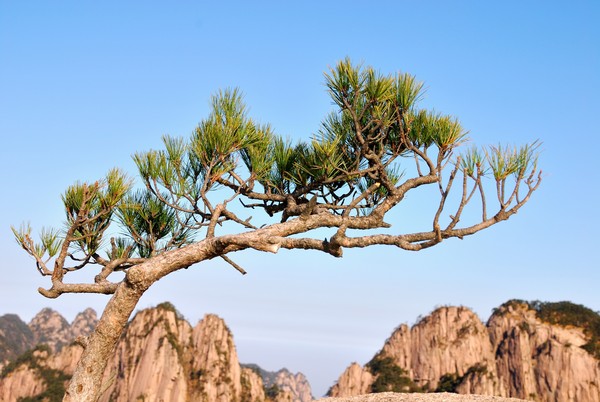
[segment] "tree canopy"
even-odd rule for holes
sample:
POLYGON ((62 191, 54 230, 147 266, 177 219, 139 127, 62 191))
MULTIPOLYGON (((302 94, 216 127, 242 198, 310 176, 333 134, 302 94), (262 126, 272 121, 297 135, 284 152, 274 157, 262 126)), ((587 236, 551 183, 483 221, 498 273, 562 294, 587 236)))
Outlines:
MULTIPOLYGON (((242 273, 246 272, 228 256, 232 252, 250 249, 276 253, 280 248, 316 250, 340 257, 344 249, 389 244, 413 252, 433 246, 449 238, 464 238, 515 215, 541 183, 541 172, 538 168, 538 141, 521 146, 498 145, 480 148, 468 145, 467 133, 456 118, 419 107, 424 85, 406 72, 388 75, 345 59, 325 74, 326 86, 335 109, 323 119, 320 130, 307 141, 295 142, 277 135, 269 125, 259 124, 250 118, 239 89, 225 89, 212 97, 211 113, 200 122, 189 138, 163 136, 164 148, 133 154, 142 185, 135 187, 133 179, 119 169, 112 169, 104 178, 92 183, 75 182, 62 196, 67 221, 62 229, 42 229, 38 241, 34 241, 30 225, 12 228, 19 245, 34 258, 40 274, 51 277, 51 287, 39 291, 51 299, 65 293, 92 293, 115 294, 103 316, 127 319, 140 296, 151 284, 171 272, 219 256, 242 273), (408 233, 386 221, 386 215, 412 191, 433 186, 436 208, 422 220, 431 222, 427 231, 408 233), (63 280, 69 273, 95 266, 99 270, 90 283, 68 283, 63 280), (465 210, 475 210, 479 220, 460 224, 465 210), (324 239, 318 228, 329 228, 331 235, 324 239), (115 278, 114 272, 126 272, 115 278)), ((119 324, 110 329, 119 333, 119 324)))

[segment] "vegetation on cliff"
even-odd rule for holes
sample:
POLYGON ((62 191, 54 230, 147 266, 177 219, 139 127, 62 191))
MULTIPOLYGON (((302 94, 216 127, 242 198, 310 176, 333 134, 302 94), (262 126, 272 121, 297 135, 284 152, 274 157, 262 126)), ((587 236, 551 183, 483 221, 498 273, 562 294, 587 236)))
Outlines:
POLYGON ((487 367, 481 364, 477 364, 472 366, 461 376, 457 373, 448 373, 443 375, 440 379, 437 387, 434 392, 441 392, 458 393, 457 389, 463 382, 466 378, 474 374, 483 374, 487 373, 487 367))
POLYGON ((371 393, 388 392, 399 392, 403 393, 412 392, 423 392, 423 389, 413 382, 406 371, 397 365, 391 357, 385 357, 377 355, 366 366, 371 373, 376 377, 375 380, 371 386, 371 393))
POLYGON ((515 299, 503 304, 498 311, 511 306, 526 305, 530 309, 536 311, 536 317, 542 321, 554 325, 558 325, 566 327, 571 326, 581 328, 588 338, 588 342, 581 347, 600 361, 600 314, 582 305, 566 301, 554 302, 526 301, 515 299))
POLYGON ((584 306, 565 301, 561 302, 542 302, 536 301, 529 303, 531 308, 535 309, 538 318, 545 322, 556 325, 580 327, 589 338, 588 342, 581 347, 598 359, 600 359, 600 314, 584 306))
POLYGON ((4 378, 13 372, 17 370, 20 366, 24 365, 36 371, 38 377, 43 381, 45 390, 40 394, 29 397, 19 398, 19 402, 35 402, 39 401, 48 402, 58 402, 62 401, 65 391, 65 384, 71 377, 59 370, 53 369, 45 366, 43 362, 51 353, 50 349, 46 344, 41 344, 19 356, 16 360, 8 364, 2 371, 0 378, 4 378))

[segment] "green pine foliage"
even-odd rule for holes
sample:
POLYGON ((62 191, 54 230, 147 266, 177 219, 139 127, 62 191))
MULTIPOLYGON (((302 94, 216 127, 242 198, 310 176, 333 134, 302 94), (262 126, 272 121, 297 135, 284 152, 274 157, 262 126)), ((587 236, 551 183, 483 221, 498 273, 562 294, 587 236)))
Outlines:
POLYGON ((480 364, 479 363, 472 366, 461 376, 457 373, 447 373, 443 375, 440 379, 437 387, 434 392, 441 392, 458 393, 457 389, 460 384, 462 384, 465 379, 472 375, 483 375, 488 373, 486 365, 480 364))
POLYGON ((443 375, 440 379, 437 387, 434 392, 440 392, 457 393, 456 389, 461 383, 463 379, 456 373, 448 373, 443 375))
POLYGON ((397 365, 391 357, 383 357, 378 355, 369 362, 366 366, 371 373, 376 377, 375 380, 371 386, 371 393, 390 392, 408 393, 411 392, 423 392, 423 389, 413 382, 408 375, 407 372, 397 365))
MULTIPOLYGON (((106 266, 110 261, 151 258, 165 251, 178 248, 195 241, 206 227, 206 237, 213 237, 216 224, 233 221, 248 229, 256 229, 249 221, 235 216, 226 204, 238 197, 247 208, 263 208, 269 216, 284 211, 291 204, 301 204, 312 200, 335 214, 370 215, 390 197, 399 197, 406 189, 398 191, 403 179, 407 189, 423 185, 404 178, 407 161, 415 160, 420 178, 427 172, 438 177, 442 198, 434 224, 436 228, 452 182, 443 191, 442 172, 449 165, 452 179, 458 171, 464 172, 463 193, 469 180, 474 182, 472 190, 461 198, 465 205, 475 192, 480 192, 484 221, 487 217, 482 178, 486 176, 495 179, 500 206, 503 211, 520 200, 519 184, 526 183, 530 193, 537 188, 537 141, 519 148, 501 145, 481 149, 473 148, 461 154, 458 149, 467 139, 467 132, 456 118, 419 106, 424 92, 424 84, 408 73, 382 74, 372 67, 354 64, 347 58, 338 63, 325 74, 325 85, 336 108, 322 120, 321 127, 310 139, 295 143, 274 133, 269 125, 259 124, 250 118, 241 92, 238 88, 222 90, 212 97, 210 113, 198 125, 189 138, 164 136, 162 149, 135 153, 133 157, 143 184, 141 189, 133 190, 133 181, 118 169, 113 169, 102 179, 92 183, 76 183, 68 188, 62 198, 67 219, 67 230, 42 228, 39 242, 33 241, 29 224, 13 230, 16 240, 35 259, 42 275, 52 275, 52 270, 46 264, 54 257, 59 266, 64 266, 68 257, 77 263, 62 274, 96 263, 106 266), (119 224, 123 236, 106 239, 105 233, 112 222, 119 224), (224 188, 231 192, 219 205, 208 193, 224 188), (514 191, 506 188, 509 176, 516 182, 514 191), (104 247, 108 260, 104 261, 99 252, 104 247)), ((128 261, 118 268, 125 269, 141 261, 128 261)), ((402 198, 392 200, 381 213, 399 202, 402 198)), ((461 208, 449 228, 458 224, 461 208)))

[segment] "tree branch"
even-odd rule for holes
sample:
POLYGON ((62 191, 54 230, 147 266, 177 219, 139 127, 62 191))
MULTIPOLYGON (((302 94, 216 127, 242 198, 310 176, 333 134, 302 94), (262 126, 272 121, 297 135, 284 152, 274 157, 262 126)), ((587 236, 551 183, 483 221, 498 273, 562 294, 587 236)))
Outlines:
POLYGON ((65 293, 85 293, 108 294, 113 294, 116 290, 119 284, 106 282, 104 283, 82 284, 65 284, 59 281, 53 280, 51 289, 38 288, 38 292, 48 298, 56 298, 65 293))
POLYGON ((225 261, 228 263, 243 275, 246 275, 247 273, 243 268, 226 256, 224 255, 219 256, 225 261))

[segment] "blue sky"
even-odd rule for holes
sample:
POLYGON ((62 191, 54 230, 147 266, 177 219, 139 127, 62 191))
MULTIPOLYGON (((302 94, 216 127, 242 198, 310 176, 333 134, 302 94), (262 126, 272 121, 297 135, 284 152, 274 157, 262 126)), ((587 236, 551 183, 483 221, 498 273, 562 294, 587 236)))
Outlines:
MULTIPOLYGON (((240 359, 273 370, 284 366, 307 375, 317 395, 322 395, 351 361, 367 362, 399 323, 412 322, 438 305, 459 304, 471 307, 485 320, 492 308, 511 298, 572 301, 600 311, 600 265, 597 258, 599 237, 597 156, 600 146, 597 120, 600 109, 600 7, 597 2, 508 1, 499 3, 481 2, 402 1, 208 2, 21 2, 0 0, 0 170, 2 177, 0 232, 1 313, 17 313, 26 321, 47 305, 71 318, 89 305, 102 312, 106 297, 66 295, 57 300, 45 300, 35 289, 48 284, 13 240, 9 227, 29 220, 35 228, 62 223, 60 193, 76 180, 95 180, 117 165, 134 174, 131 153, 159 147, 162 134, 187 136, 207 113, 209 98, 217 89, 238 86, 243 90, 252 118, 272 124, 278 134, 307 140, 332 107, 324 88, 323 72, 346 56, 387 73, 405 71, 424 81, 428 90, 423 105, 458 117, 476 144, 518 144, 541 139, 544 182, 529 204, 516 217, 474 237, 447 242, 431 250, 413 254, 389 248, 347 251, 343 260, 313 253, 291 252, 269 255, 248 252, 235 258, 250 273, 244 277, 223 263, 209 262, 175 274, 155 284, 141 300, 140 309, 170 299, 193 324, 207 312, 222 315, 234 333, 240 359)), ((430 213, 415 202, 405 207, 409 215, 429 223, 430 213)))

